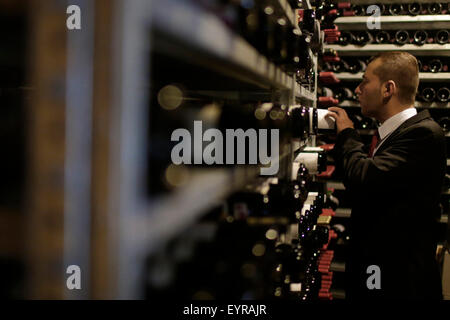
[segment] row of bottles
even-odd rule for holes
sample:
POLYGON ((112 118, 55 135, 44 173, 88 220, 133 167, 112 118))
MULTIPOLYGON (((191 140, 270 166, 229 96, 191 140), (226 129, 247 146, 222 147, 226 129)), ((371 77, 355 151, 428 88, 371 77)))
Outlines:
POLYGON ((286 12, 280 8, 278 0, 266 0, 262 1, 246 0, 222 0, 212 1, 215 6, 210 1, 195 0, 208 8, 213 7, 212 11, 222 18, 236 34, 241 36, 252 46, 269 60, 291 75, 296 75, 299 83, 306 86, 314 86, 314 66, 308 48, 317 53, 320 49, 320 36, 314 10, 302 10, 302 18, 300 23, 290 21, 286 16, 286 12))
POLYGON ((450 101, 450 91, 448 87, 440 86, 436 86, 432 87, 427 85, 427 86, 419 89, 416 99, 419 101, 428 102, 441 102, 445 103, 450 101))
POLYGON ((348 100, 351 101, 356 101, 358 100, 356 95, 354 91, 348 87, 347 87, 340 85, 332 88, 328 87, 323 87, 318 91, 321 96, 324 97, 332 97, 337 100, 338 100, 338 103, 348 100))
POLYGON ((329 222, 321 222, 320 217, 336 209, 339 201, 330 193, 323 193, 321 184, 312 182, 312 178, 306 166, 301 164, 296 177, 291 180, 272 179, 265 191, 240 191, 229 197, 224 205, 209 214, 194 227, 174 240, 160 253, 149 257, 147 265, 146 298, 165 296, 197 300, 226 298, 245 299, 289 299, 299 301, 313 301, 321 299, 333 299, 330 292, 333 276, 330 267, 334 255, 333 246, 343 234, 330 227, 329 222))
MULTIPOLYGON (((444 103, 450 101, 450 89, 446 86, 433 85, 427 84, 419 87, 416 97, 417 101, 428 102, 440 102, 444 103)), ((337 86, 332 89, 328 87, 323 87, 319 90, 319 94, 322 94, 319 98, 319 105, 321 101, 321 97, 332 97, 336 100, 334 104, 340 103, 344 101, 359 101, 354 91, 347 87, 341 86, 337 86)))
MULTIPOLYGON (((340 56, 339 61, 325 62, 323 63, 322 67, 324 71, 331 71, 336 73, 345 72, 354 73, 364 72, 366 69, 369 62, 369 58, 359 57, 347 57, 343 58, 340 56)), ((445 57, 433 57, 429 58, 421 57, 417 57, 416 56, 419 68, 419 72, 432 72, 430 73, 448 72, 449 60, 445 57)))
MULTIPOLYGON (((441 3, 437 2, 433 3, 424 3, 415 2, 411 3, 403 3, 381 4, 374 4, 379 7, 378 11, 380 15, 409 15, 413 16, 420 15, 427 15, 448 14, 449 10, 449 3, 441 3)), ((373 5, 352 5, 352 10, 356 16, 369 16, 373 15, 373 9, 368 7, 373 5)))
POLYGON ((152 108, 152 124, 150 128, 150 144, 155 147, 150 149, 149 154, 150 169, 148 179, 150 188, 150 194, 157 194, 170 191, 179 185, 167 177, 179 176, 193 165, 197 168, 225 167, 230 168, 237 166, 242 163, 242 154, 238 154, 237 149, 244 144, 245 150, 245 163, 257 164, 257 159, 253 162, 253 156, 261 154, 262 148, 266 148, 264 153, 274 161, 275 154, 281 150, 273 150, 272 144, 274 140, 272 129, 276 129, 279 146, 284 146, 291 139, 304 140, 323 131, 334 130, 334 120, 325 117, 327 111, 298 105, 291 105, 268 102, 251 102, 244 97, 234 100, 212 97, 216 92, 196 90, 178 83, 173 83, 166 85, 160 85, 152 96, 151 104, 152 108), (216 135, 221 135, 221 142, 205 138, 206 131, 213 129, 216 135), (243 142, 230 136, 230 130, 237 134, 241 132, 247 136, 243 142), (181 167, 173 165, 173 153, 185 165, 181 167), (173 133, 179 129, 183 130, 183 137, 174 138, 173 133), (205 156, 205 150, 214 146, 215 152, 205 156), (200 150, 203 157, 199 163, 197 156, 200 150), (224 147, 228 142, 232 142, 233 148, 224 147), (266 139, 260 134, 267 132, 266 139), (189 143, 182 146, 180 141, 189 143), (255 149, 256 153, 247 151, 255 149))
POLYGON ((362 46, 369 44, 395 44, 399 45, 412 44, 420 46, 426 44, 436 44, 443 45, 449 42, 450 35, 448 30, 443 29, 441 30, 383 30, 369 31, 365 30, 355 31, 339 31, 340 34, 337 40, 337 43, 344 46, 351 44, 362 46))

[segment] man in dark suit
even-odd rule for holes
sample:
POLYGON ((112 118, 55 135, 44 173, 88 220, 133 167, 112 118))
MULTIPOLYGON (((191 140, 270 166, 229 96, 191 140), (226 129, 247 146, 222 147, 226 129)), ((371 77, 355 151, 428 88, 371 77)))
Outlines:
POLYGON ((344 109, 335 107, 329 108, 329 115, 335 119, 338 133, 333 155, 338 169, 343 176, 344 184, 350 195, 352 204, 350 252, 346 266, 347 282, 347 294, 350 299, 366 298, 397 299, 442 299, 440 271, 435 258, 437 221, 440 216, 439 201, 446 165, 445 135, 437 123, 432 120, 428 111, 417 112, 414 103, 419 82, 417 61, 414 56, 404 52, 390 52, 377 55, 368 66, 361 83, 356 89, 363 115, 377 119, 381 124, 368 152, 344 109))

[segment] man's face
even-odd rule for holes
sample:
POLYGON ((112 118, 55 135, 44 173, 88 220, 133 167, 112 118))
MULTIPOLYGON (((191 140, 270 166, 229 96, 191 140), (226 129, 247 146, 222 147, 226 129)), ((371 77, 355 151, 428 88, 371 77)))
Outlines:
POLYGON ((355 92, 357 94, 360 105, 362 110, 361 111, 364 116, 377 118, 377 115, 381 110, 383 104, 383 100, 380 80, 373 72, 378 66, 381 62, 378 58, 368 65, 364 75, 363 80, 356 89, 355 92))

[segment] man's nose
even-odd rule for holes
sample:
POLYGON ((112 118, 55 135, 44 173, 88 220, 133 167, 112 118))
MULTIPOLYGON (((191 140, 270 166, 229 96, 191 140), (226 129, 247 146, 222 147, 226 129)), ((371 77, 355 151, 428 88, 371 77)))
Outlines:
POLYGON ((355 90, 355 94, 358 95, 362 94, 361 93, 360 86, 359 84, 358 86, 355 90))

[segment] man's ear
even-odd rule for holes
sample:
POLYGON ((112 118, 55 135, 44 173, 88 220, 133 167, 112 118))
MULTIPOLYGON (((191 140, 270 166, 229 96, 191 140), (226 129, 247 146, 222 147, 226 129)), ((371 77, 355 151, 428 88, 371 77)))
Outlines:
POLYGON ((395 82, 392 80, 387 80, 383 85, 383 97, 387 98, 393 95, 397 89, 395 82))

